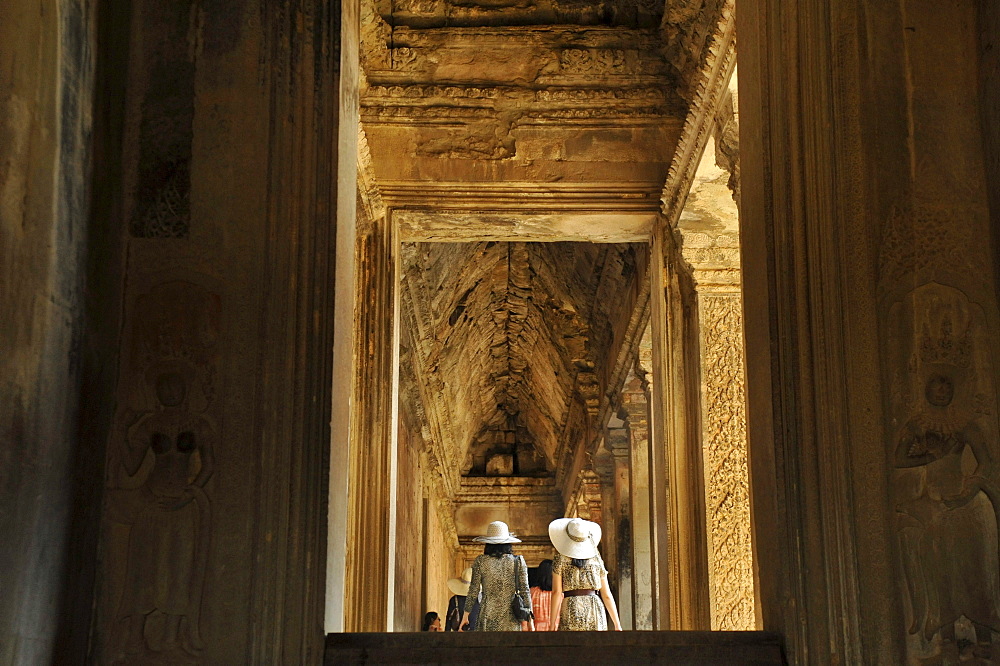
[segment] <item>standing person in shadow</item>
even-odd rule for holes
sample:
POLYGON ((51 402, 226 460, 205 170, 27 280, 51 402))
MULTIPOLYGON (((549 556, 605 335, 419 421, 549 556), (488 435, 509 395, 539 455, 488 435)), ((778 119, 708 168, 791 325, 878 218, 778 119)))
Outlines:
POLYGON ((532 604, 535 615, 535 631, 551 631, 550 619, 553 573, 552 575, 553 560, 544 559, 534 571, 534 583, 530 589, 532 604))
POLYGON ((445 631, 458 631, 460 627, 460 623, 463 615, 472 575, 472 568, 467 566, 464 570, 460 578, 452 578, 447 581, 447 585, 453 596, 450 598, 446 615, 445 631))
MULTIPOLYGON (((522 556, 514 556, 511 544, 521 542, 514 535, 510 534, 507 524, 501 521, 495 521, 489 524, 486 535, 473 539, 484 544, 484 554, 477 557, 472 566, 472 575, 467 602, 479 600, 479 616, 474 627, 476 631, 521 631, 521 622, 515 618, 511 608, 513 595, 518 594, 530 610, 530 595, 527 580, 527 567, 522 556)), ((469 619, 468 605, 462 624, 469 619)), ((534 630, 533 620, 528 620, 529 630, 534 630)))
POLYGON ((597 548, 602 535, 600 526, 596 523, 576 518, 560 518, 549 524, 550 539, 557 552, 552 568, 551 623, 552 630, 574 631, 606 631, 608 627, 605 609, 610 616, 615 630, 622 630, 616 603, 609 587, 606 568, 597 548))

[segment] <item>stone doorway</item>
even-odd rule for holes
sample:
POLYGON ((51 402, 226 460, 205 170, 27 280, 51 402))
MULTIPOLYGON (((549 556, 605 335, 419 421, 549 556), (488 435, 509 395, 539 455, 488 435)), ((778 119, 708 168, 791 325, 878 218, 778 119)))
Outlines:
POLYGON ((746 456, 738 228, 738 140, 731 13, 698 15, 699 27, 658 7, 597 17, 578 7, 558 19, 536 8, 506 7, 484 15, 447 5, 361 3, 357 313, 363 323, 354 346, 370 362, 354 408, 352 441, 365 443, 351 462, 348 542, 376 534, 379 565, 360 552, 347 552, 345 629, 414 629, 422 609, 446 602, 444 582, 474 558, 472 539, 491 519, 505 519, 522 532, 533 564, 549 549, 543 526, 558 515, 588 515, 605 525, 607 556, 629 627, 749 629, 755 627, 746 456), (662 29, 677 38, 713 30, 712 47, 690 63, 662 46, 662 29), (391 592, 385 607, 349 611, 365 574, 376 574, 391 592))

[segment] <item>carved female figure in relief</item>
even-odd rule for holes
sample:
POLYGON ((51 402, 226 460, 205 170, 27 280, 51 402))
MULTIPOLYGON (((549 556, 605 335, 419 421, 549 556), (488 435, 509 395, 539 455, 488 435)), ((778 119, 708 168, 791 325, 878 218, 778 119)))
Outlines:
POLYGON ((893 463, 899 471, 895 482, 901 551, 913 616, 909 634, 921 633, 928 642, 939 632, 944 644, 956 644, 955 623, 965 616, 975 628, 977 656, 990 658, 992 631, 1000 630, 1000 543, 998 539, 996 467, 992 450, 976 418, 971 357, 973 350, 971 331, 955 337, 951 319, 945 317, 933 335, 926 325, 910 370, 924 379, 923 394, 914 401, 915 413, 898 432, 893 463), (904 470, 913 470, 914 474, 904 475, 904 470))
POLYGON ((148 647, 160 652, 179 650, 194 655, 202 649, 199 626, 201 587, 207 556, 207 541, 210 530, 210 506, 204 487, 213 472, 214 460, 212 449, 214 430, 206 417, 187 408, 187 398, 194 370, 182 362, 163 364, 151 370, 150 377, 158 403, 158 409, 140 418, 130 430, 121 455, 125 472, 139 486, 127 492, 128 499, 120 498, 131 526, 127 551, 127 563, 119 616, 128 622, 126 653, 141 654, 148 647), (154 613, 158 614, 157 629, 152 631, 146 625, 154 613))

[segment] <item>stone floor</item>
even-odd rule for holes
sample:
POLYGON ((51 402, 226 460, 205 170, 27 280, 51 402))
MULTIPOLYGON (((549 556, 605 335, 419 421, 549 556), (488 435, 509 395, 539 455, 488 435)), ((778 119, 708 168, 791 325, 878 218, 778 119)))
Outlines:
POLYGON ((630 631, 618 632, 454 633, 348 633, 327 635, 324 663, 328 666, 347 664, 488 664, 568 663, 611 664, 733 665, 782 665, 786 663, 781 637, 774 632, 630 631))

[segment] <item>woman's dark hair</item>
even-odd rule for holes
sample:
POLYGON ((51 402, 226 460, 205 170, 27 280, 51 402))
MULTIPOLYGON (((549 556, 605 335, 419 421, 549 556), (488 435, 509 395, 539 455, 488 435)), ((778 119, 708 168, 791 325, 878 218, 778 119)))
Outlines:
POLYGON ((580 568, 584 566, 588 561, 589 558, 579 559, 581 558, 571 558, 571 562, 575 567, 580 568))
POLYGON ((536 571, 536 584, 542 591, 551 591, 552 587, 552 569, 553 561, 549 559, 543 559, 540 563, 536 571))
POLYGON ((484 548, 484 554, 490 556, 498 558, 502 557, 505 554, 513 554, 512 544, 508 543, 504 543, 502 544, 486 544, 484 548))
POLYGON ((421 631, 429 631, 431 626, 436 619, 440 618, 437 612, 430 611, 425 614, 423 619, 421 631))

